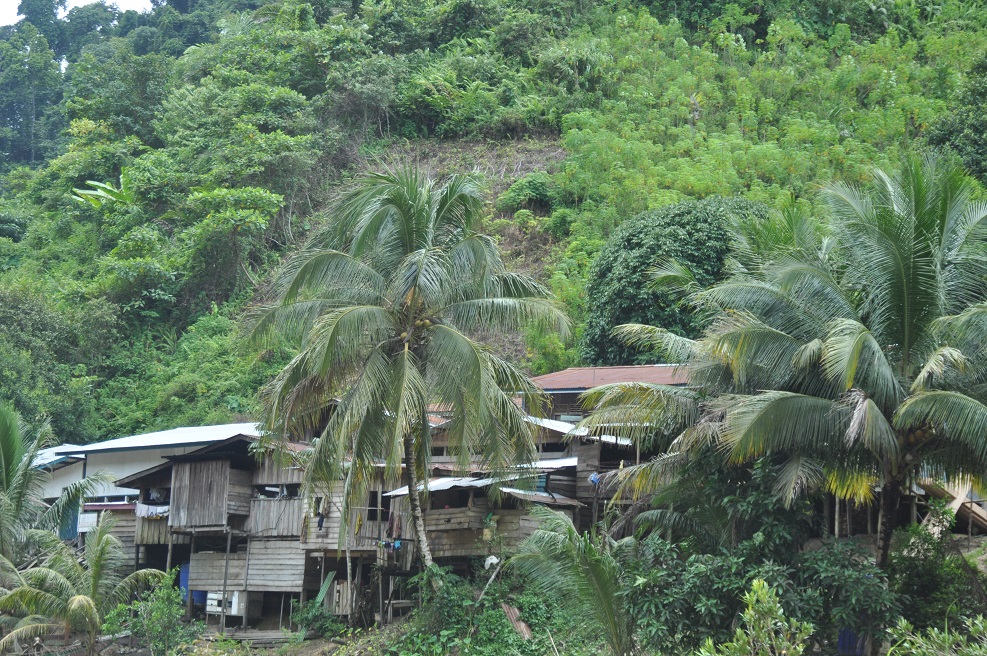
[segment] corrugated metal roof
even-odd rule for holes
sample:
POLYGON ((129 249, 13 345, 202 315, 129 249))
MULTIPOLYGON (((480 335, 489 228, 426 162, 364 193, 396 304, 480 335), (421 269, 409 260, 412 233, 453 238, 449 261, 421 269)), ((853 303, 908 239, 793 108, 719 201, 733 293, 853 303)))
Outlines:
MULTIPOLYGON (((465 477, 437 477, 429 480, 427 489, 431 492, 459 488, 474 488, 487 487, 494 483, 495 479, 491 478, 465 477)), ((408 495, 409 486, 403 486, 403 487, 384 493, 384 496, 392 497, 408 495)), ((419 483, 419 489, 424 489, 423 485, 419 483)))
POLYGON ((239 435, 261 437, 261 426, 255 423, 240 423, 220 425, 176 428, 169 430, 118 438, 106 441, 82 446, 66 445, 56 448, 57 452, 63 455, 85 454, 95 452, 136 449, 188 446, 221 441, 239 435))
POLYGON ((632 446, 633 442, 629 438, 606 435, 592 435, 586 427, 578 427, 574 424, 558 420, 540 418, 529 416, 525 420, 551 431, 574 437, 626 447, 632 446))
POLYGON ((523 490, 515 488, 506 487, 502 487, 501 491, 522 500, 549 505, 553 505, 573 507, 581 507, 585 505, 577 500, 561 495, 538 491, 523 490))
MULTIPOLYGON (((512 474, 495 478, 475 476, 463 477, 436 477, 429 479, 427 490, 431 492, 459 488, 474 488, 487 487, 498 481, 515 480, 522 474, 512 474)), ((578 457, 549 459, 526 464, 519 465, 517 469, 534 469, 540 471, 555 470, 570 467, 576 467, 578 463, 578 457)), ((408 486, 402 486, 383 495, 392 497, 408 495, 408 486)), ((424 491, 425 487, 419 483, 419 489, 424 491)))
POLYGON ((40 449, 34 462, 34 468, 41 468, 50 467, 60 463, 72 460, 76 460, 61 451, 67 448, 78 448, 80 445, 68 444, 58 446, 40 449))
POLYGON ((547 391, 582 391, 605 384, 638 382, 667 385, 685 385, 688 381, 688 372, 685 367, 674 364, 664 364, 660 365, 648 365, 601 367, 577 367, 532 378, 532 382, 547 391))

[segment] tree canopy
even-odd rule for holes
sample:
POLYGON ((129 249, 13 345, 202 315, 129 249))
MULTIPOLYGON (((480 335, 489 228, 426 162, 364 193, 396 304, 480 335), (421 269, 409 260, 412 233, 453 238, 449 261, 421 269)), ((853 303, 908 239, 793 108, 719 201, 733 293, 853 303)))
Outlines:
MULTIPOLYGON (((492 200, 517 183, 494 207, 486 231, 501 241, 509 267, 531 274, 563 302, 574 326, 570 339, 530 330, 508 348, 514 363, 536 372, 577 363, 626 361, 633 355, 605 341, 615 322, 660 320, 599 305, 608 292, 601 250, 641 213, 657 216, 678 203, 716 196, 819 214, 818 186, 836 179, 860 184, 874 166, 889 168, 903 152, 932 143, 957 152, 975 172, 978 60, 987 40, 986 12, 957 0, 931 6, 850 2, 735 4, 705 1, 686 8, 636 2, 457 0, 333 2, 206 0, 155 3, 149 12, 120 11, 103 1, 61 12, 55 0, 24 0, 23 20, 0 30, 0 289, 30 289, 67 322, 96 305, 112 331, 82 356, 61 353, 51 365, 22 348, 15 376, 23 381, 28 360, 45 384, 3 391, 26 417, 49 413, 60 435, 79 442, 176 424, 196 416, 229 421, 257 410, 255 372, 284 365, 291 349, 249 354, 235 349, 246 308, 264 302, 273 271, 321 226, 347 179, 385 163, 410 158, 439 173, 477 169, 487 176, 492 200), (163 369, 192 371, 204 355, 180 343, 189 329, 216 312, 230 320, 221 351, 232 372, 222 397, 208 378, 189 375, 179 391, 164 378, 163 369), (127 188, 126 201, 82 204, 73 190, 93 190, 91 183, 127 188), (143 394, 120 396, 119 379, 142 386, 143 394)), ((708 225, 695 232, 696 271, 720 271, 721 236, 708 225)), ((702 323, 676 307, 666 319, 694 330, 702 323)), ((655 300, 642 285, 614 304, 655 300)))

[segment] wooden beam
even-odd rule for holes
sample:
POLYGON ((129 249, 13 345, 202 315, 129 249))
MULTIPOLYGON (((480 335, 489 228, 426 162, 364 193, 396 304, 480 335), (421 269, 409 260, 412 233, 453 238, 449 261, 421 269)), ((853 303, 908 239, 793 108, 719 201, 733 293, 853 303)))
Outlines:
POLYGON ((191 620, 194 612, 194 604, 191 586, 191 561, 194 553, 195 543, 195 537, 193 533, 190 540, 190 554, 188 568, 189 566, 189 574, 186 592, 187 592, 187 611, 186 609, 187 619, 191 620))
POLYGON ((228 530, 224 563, 224 574, 222 590, 222 602, 219 632, 220 636, 225 634, 225 623, 227 603, 227 590, 228 592, 227 584, 229 568, 229 558, 231 546, 232 533, 228 530))
POLYGON ((170 572, 172 566, 173 550, 173 534, 169 529, 168 535, 166 567, 165 571, 170 572))

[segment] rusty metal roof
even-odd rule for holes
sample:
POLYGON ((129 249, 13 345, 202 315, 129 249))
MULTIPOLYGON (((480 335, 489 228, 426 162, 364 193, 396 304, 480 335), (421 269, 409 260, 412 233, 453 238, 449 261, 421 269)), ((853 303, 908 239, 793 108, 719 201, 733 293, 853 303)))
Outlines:
POLYGON ((684 366, 673 364, 663 364, 659 365, 648 365, 601 367, 576 367, 532 378, 533 382, 544 390, 559 392, 567 391, 576 392, 607 384, 637 382, 668 385, 685 385, 688 381, 688 372, 684 366))

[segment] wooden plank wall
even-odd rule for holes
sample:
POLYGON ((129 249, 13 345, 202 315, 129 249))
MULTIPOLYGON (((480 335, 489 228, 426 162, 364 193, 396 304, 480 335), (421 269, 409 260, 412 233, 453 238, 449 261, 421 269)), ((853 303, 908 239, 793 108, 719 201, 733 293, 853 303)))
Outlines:
MULTIPOLYGON (((169 520, 170 527, 219 526, 225 525, 227 521, 227 501, 230 473, 229 461, 218 460, 198 462, 177 462, 173 468, 172 493, 169 520)), ((243 515, 250 509, 247 503, 243 515)))
MULTIPOLYGON (((137 544, 146 545, 160 545, 168 543, 168 536, 169 528, 167 518, 156 519, 136 517, 135 539, 137 544)), ((190 540, 189 536, 184 534, 176 533, 172 539, 173 544, 188 544, 190 540)))
POLYGON ((299 498, 277 498, 273 499, 263 498, 255 498, 250 501, 251 508, 245 529, 248 534, 261 538, 276 537, 299 537, 301 533, 303 500, 299 498))
POLYGON ((577 496, 577 481, 575 476, 569 475, 564 475, 559 473, 553 472, 548 480, 548 487, 553 493, 574 498, 577 496))
POLYGON ((485 499, 478 499, 471 508, 430 509, 425 513, 425 529, 428 534, 434 532, 483 529, 485 519, 491 509, 485 499))
MULTIPOLYGON (((225 552, 198 552, 192 554, 190 561, 189 588, 193 590, 206 591, 221 591, 223 587, 224 563, 225 552)), ((229 573, 227 584, 227 590, 245 590, 245 579, 247 552, 239 552, 229 554, 229 573)))
POLYGON ((253 479, 253 485, 267 485, 300 484, 302 481, 303 472, 300 468, 283 466, 275 462, 275 458, 270 454, 266 454, 257 469, 254 470, 253 479))
POLYGON ((228 513, 234 515, 248 515, 250 511, 250 502, 252 494, 252 485, 253 475, 251 471, 235 469, 228 469, 229 477, 227 508, 228 513))
POLYGON ((249 591, 301 592, 304 582, 306 552, 298 541, 290 540, 253 540, 249 542, 246 564, 246 586, 249 591))
MULTIPOLYGON (((426 515, 426 529, 433 557, 437 558, 483 556, 498 552, 502 549, 513 551, 520 542, 532 534, 539 527, 539 522, 531 516, 527 508, 507 509, 502 508, 492 509, 496 520, 495 541, 484 540, 483 521, 490 509, 478 505, 468 509, 429 510, 426 515), (447 525, 443 520, 438 523, 439 529, 430 528, 435 522, 435 515, 442 513, 457 513, 464 517, 479 517, 478 527, 466 520, 455 520, 447 525)), ((414 540, 408 534, 406 542, 409 549, 414 549, 414 540)), ((571 509, 562 509, 568 516, 573 517, 571 509)))
POLYGON ((591 473, 600 471, 600 443, 578 441, 573 443, 573 455, 578 458, 576 469, 576 498, 584 502, 593 500, 595 492, 595 486, 588 480, 591 473))
POLYGON ((120 540, 125 554, 132 554, 135 541, 136 517, 132 509, 127 510, 113 511, 102 511, 110 513, 115 523, 109 532, 120 540))
MULTIPOLYGON (((343 547, 339 541, 342 518, 341 510, 343 486, 342 482, 335 482, 328 489, 305 498, 301 526, 301 542, 309 549, 320 549, 333 550, 343 547), (322 497, 321 509, 325 516, 322 530, 318 530, 318 518, 313 515, 315 497, 322 497)), ((349 547, 356 549, 376 549, 378 532, 377 522, 367 520, 366 508, 354 508, 349 519, 348 533, 349 547)), ((386 523, 381 529, 381 534, 386 533, 386 523)))

